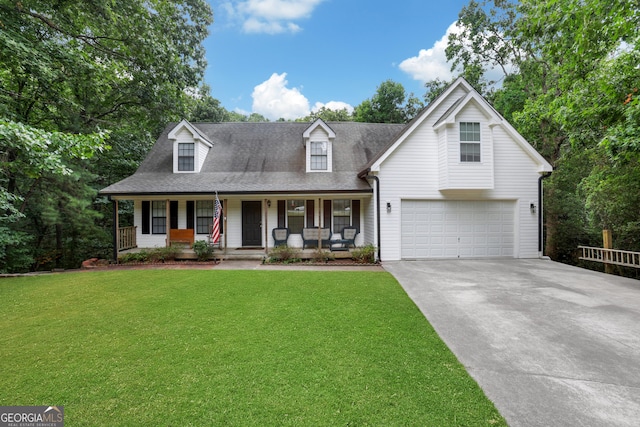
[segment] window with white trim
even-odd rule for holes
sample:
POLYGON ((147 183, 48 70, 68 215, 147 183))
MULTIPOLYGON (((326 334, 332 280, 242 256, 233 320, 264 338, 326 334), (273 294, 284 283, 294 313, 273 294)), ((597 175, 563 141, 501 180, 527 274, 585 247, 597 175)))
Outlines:
POLYGON ((333 232, 338 233, 342 232, 342 229, 351 225, 351 199, 338 199, 333 201, 333 232))
POLYGON ((287 212, 287 225, 289 229, 291 234, 301 234, 304 227, 305 213, 305 204, 304 200, 286 200, 287 212))
POLYGON ((328 164, 328 141, 310 141, 310 170, 327 170, 328 164))
POLYGON ((152 201, 152 234, 166 234, 166 201, 152 201))
POLYGON ((195 171, 195 143, 178 143, 178 171, 195 171))
POLYGON ((481 162, 481 140, 480 123, 476 122, 460 122, 460 162, 481 162))
POLYGON ((213 222, 214 208, 214 204, 213 200, 196 200, 196 234, 207 234, 210 232, 213 222))

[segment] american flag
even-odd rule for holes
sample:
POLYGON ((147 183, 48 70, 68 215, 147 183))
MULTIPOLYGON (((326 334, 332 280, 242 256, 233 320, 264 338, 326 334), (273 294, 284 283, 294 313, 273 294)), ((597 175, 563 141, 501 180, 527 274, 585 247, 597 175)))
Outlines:
POLYGON ((222 206, 216 193, 216 198, 214 204, 214 212, 212 229, 211 236, 211 240, 213 244, 217 244, 220 239, 220 220, 222 216, 222 206))

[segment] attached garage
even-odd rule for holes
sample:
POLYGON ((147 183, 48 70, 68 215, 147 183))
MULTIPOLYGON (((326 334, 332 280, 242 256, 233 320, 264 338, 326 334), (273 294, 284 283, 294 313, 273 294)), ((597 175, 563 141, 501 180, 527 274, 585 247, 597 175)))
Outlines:
POLYGON ((401 204, 401 259, 456 258, 514 257, 514 235, 515 201, 510 201, 403 200, 401 204))

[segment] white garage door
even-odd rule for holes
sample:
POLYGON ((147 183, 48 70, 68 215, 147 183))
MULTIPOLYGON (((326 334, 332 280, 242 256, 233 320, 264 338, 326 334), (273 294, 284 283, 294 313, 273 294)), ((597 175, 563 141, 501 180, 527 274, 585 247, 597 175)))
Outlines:
POLYGON ((401 258, 406 259, 441 258, 506 257, 514 257, 514 222, 515 202, 509 201, 439 201, 405 200, 402 203, 401 232, 401 258))

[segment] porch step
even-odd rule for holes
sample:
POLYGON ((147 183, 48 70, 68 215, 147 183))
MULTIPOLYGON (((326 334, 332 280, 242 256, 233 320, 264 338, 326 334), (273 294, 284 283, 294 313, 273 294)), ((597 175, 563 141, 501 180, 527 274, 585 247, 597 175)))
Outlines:
POLYGON ((228 260, 261 260, 266 257, 265 251, 263 249, 255 250, 249 250, 239 249, 237 250, 229 250, 225 251, 215 250, 214 255, 217 259, 228 260))

